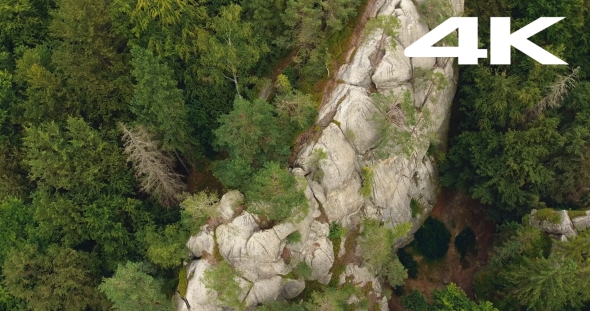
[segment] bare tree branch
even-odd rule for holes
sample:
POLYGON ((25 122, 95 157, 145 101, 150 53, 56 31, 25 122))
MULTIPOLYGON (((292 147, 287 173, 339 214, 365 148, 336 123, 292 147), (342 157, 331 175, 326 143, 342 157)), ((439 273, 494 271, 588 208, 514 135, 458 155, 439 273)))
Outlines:
POLYGON ((170 207, 178 202, 178 194, 185 189, 185 185, 181 179, 181 175, 175 173, 173 169, 174 163, 173 159, 165 155, 159 150, 157 141, 153 139, 152 135, 141 125, 134 129, 129 129, 123 124, 119 124, 123 134, 122 139, 125 147, 124 152, 128 156, 127 161, 131 162, 135 171, 135 175, 141 182, 141 187, 142 191, 155 196, 159 199, 160 203, 166 207, 170 207))
POLYGON ((565 96, 570 89, 574 88, 579 76, 579 71, 580 67, 576 67, 569 75, 557 77, 559 78, 557 80, 550 88, 549 94, 531 108, 529 110, 527 113, 527 120, 530 121, 536 119, 547 110, 560 107, 565 96))

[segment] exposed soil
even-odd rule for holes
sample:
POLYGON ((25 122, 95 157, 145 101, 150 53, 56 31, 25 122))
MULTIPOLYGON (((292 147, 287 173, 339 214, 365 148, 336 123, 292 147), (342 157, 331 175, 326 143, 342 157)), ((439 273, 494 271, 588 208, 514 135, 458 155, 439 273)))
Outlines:
MULTIPOLYGON (((465 194, 455 190, 443 189, 430 216, 443 222, 452 234, 451 242, 446 257, 438 262, 428 262, 410 246, 406 250, 413 255, 418 264, 418 274, 417 279, 406 279, 404 289, 407 294, 414 289, 421 291, 430 302, 432 289, 442 289, 451 282, 456 284, 463 289, 470 298, 474 299, 473 286, 473 279, 478 270, 486 264, 490 257, 493 244, 495 225, 487 216, 484 209, 484 205, 465 194), (455 238, 461 231, 469 226, 476 235, 476 243, 475 252, 468 253, 463 261, 457 249, 454 245, 455 238)), ((394 293, 389 305, 391 310, 403 310, 398 298, 394 293)))

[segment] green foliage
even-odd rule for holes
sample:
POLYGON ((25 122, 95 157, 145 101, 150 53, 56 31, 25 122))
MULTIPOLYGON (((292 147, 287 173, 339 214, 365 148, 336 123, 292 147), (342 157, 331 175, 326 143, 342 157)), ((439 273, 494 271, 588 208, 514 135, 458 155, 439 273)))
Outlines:
POLYGON ((553 209, 549 208, 545 208, 537 211, 534 216, 541 221, 546 221, 553 224, 558 224, 562 221, 561 216, 558 212, 553 209))
POLYGON ((430 307, 425 298, 420 291, 414 289, 408 294, 404 295, 400 298, 400 302, 405 309, 416 311, 429 311, 430 307))
POLYGON ((288 302, 282 302, 274 301, 267 304, 260 306, 255 309, 257 311, 275 311, 279 310, 286 311, 306 311, 306 310, 303 306, 296 304, 291 304, 288 302))
POLYGON ((287 236, 286 239, 288 243, 293 244, 301 242, 302 237, 300 232, 299 231, 295 231, 287 236))
POLYGON ((413 256, 406 251, 405 248, 400 248, 397 253, 397 257, 402 265, 407 269, 407 273, 410 278, 416 279, 418 274, 418 263, 414 260, 413 256))
POLYGON ((106 278, 97 288, 106 295, 113 304, 115 310, 126 311, 138 310, 157 311, 170 310, 173 304, 161 293, 161 283, 148 274, 148 270, 146 265, 142 263, 127 262, 123 265, 119 265, 114 275, 110 278, 106 278))
POLYGON ((383 275, 393 283, 397 283, 407 277, 406 272, 401 264, 394 255, 392 247, 395 240, 406 236, 412 227, 412 223, 402 223, 391 229, 381 225, 379 221, 372 219, 363 220, 361 233, 357 241, 363 252, 363 256, 366 265, 370 267, 375 273, 383 275))
POLYGON ((518 268, 512 266, 502 273, 500 277, 505 281, 505 292, 509 298, 513 298, 522 305, 533 310, 559 310, 564 308, 565 306, 580 307, 590 298, 587 291, 590 287, 590 283, 587 278, 582 276, 587 274, 579 270, 577 263, 570 259, 538 258, 533 259, 524 257, 523 262, 518 268), (546 298, 551 296, 551 300, 546 298))
POLYGON ((487 301, 476 303, 470 300, 462 289, 455 284, 453 282, 443 290, 433 290, 433 309, 436 310, 446 311, 463 310, 486 311, 498 311, 491 302, 487 301))
POLYGON ((117 146, 108 140, 103 139, 101 134, 92 128, 82 120, 69 118, 64 129, 54 122, 35 127, 26 128, 24 138, 25 160, 31 180, 35 181, 37 188, 31 195, 32 199, 33 218, 39 224, 33 235, 47 243, 52 241, 72 248, 88 243, 96 246, 89 249, 95 254, 100 254, 106 269, 115 269, 116 263, 135 250, 120 245, 134 245, 132 232, 146 223, 145 219, 146 215, 142 209, 139 201, 131 197, 133 179, 117 146))
POLYGON ((536 44, 560 56, 570 64, 571 68, 542 66, 522 53, 512 53, 512 65, 501 69, 488 66, 476 66, 464 69, 461 74, 460 91, 457 96, 462 115, 461 133, 454 138, 446 160, 441 167, 443 184, 468 190, 472 196, 496 207, 495 216, 499 221, 519 219, 533 208, 540 209, 537 203, 555 206, 562 204, 580 205, 583 194, 580 187, 588 183, 588 161, 582 155, 588 147, 590 137, 587 126, 589 111, 588 101, 590 90, 588 82, 587 57, 579 58, 581 53, 588 54, 590 47, 589 43, 579 41, 589 26, 583 23, 587 1, 571 1, 555 3, 548 1, 538 3, 511 1, 476 1, 467 6, 468 16, 479 16, 482 42, 487 46, 489 35, 489 17, 514 13, 512 24, 516 30, 541 16, 568 16, 569 22, 538 34, 532 40, 536 44))
POLYGON ((363 167, 362 174, 361 172, 363 183, 360 192, 361 195, 366 198, 370 197, 372 193, 373 174, 373 168, 369 167, 363 167))
POLYGON ((305 279, 310 279, 312 275, 313 271, 310 266, 306 263, 305 262, 301 262, 295 266, 293 270, 294 275, 297 277, 305 279))
POLYGON ((313 123, 317 114, 317 104, 309 94, 305 94, 299 91, 293 91, 281 95, 276 98, 274 102, 276 106, 280 122, 286 125, 286 129, 290 129, 294 132, 290 135, 297 135, 299 131, 307 130, 313 123))
POLYGON ((588 263, 585 255, 588 248, 587 236, 572 239, 571 243, 555 243, 538 229, 530 227, 517 226, 503 227, 499 232, 500 241, 489 264, 476 276, 475 287, 478 297, 489 299, 495 302, 499 308, 504 309, 509 306, 518 305, 526 307, 532 310, 560 310, 569 306, 575 308, 580 306, 587 298, 587 290, 590 286, 586 278, 588 263), (547 301, 546 297, 552 297, 551 301, 547 301))
POLYGON ((476 246, 476 238, 475 234, 471 228, 467 227, 458 234, 455 239, 454 244, 458 251, 461 256, 461 259, 465 258, 468 251, 473 251, 476 246))
MULTIPOLYGON (((389 15, 382 15, 375 17, 368 20, 365 26, 365 34, 372 34, 375 30, 379 29, 383 29, 385 35, 390 37, 395 38, 401 25, 399 20, 397 17, 389 15)), ((396 40, 391 40, 393 45, 394 50, 396 46, 396 40)))
POLYGON ((408 89, 401 97, 393 93, 385 95, 380 93, 376 93, 372 94, 372 101, 377 109, 369 119, 373 122, 378 130, 380 139, 375 143, 377 158, 384 159, 397 152, 410 156, 415 151, 418 146, 422 145, 426 146, 431 139, 434 133, 420 133, 428 130, 432 121, 428 109, 424 108, 421 112, 417 112, 414 106, 414 101, 408 89))
POLYGON ((429 70, 425 70, 419 67, 413 70, 413 82, 414 87, 421 90, 426 91, 426 97, 424 103, 429 99, 432 101, 438 100, 431 95, 435 92, 439 92, 443 90, 449 86, 449 82, 445 75, 441 72, 433 69, 429 70))
POLYGON ((95 288, 97 284, 93 278, 97 271, 93 265, 93 261, 87 253, 50 244, 44 251, 31 244, 26 244, 9 252, 2 267, 5 289, 12 296, 26 301, 28 308, 32 310, 83 310, 87 308, 100 308, 106 305, 104 299, 95 288))
POLYGON ((266 102, 258 99, 251 102, 238 97, 234 102, 234 108, 230 114, 221 116, 220 121, 221 126, 215 131, 217 146, 228 151, 230 158, 223 161, 214 173, 223 183, 232 188, 244 188, 250 171, 249 166, 260 167, 264 162, 285 158, 288 154, 288 144, 286 144, 277 119, 274 114, 274 108, 266 102), (230 170, 223 168, 229 164, 230 170), (233 170, 237 176, 232 176, 233 170))
POLYGON ((304 215, 309 210, 309 203, 303 192, 302 188, 295 177, 286 170, 281 168, 277 163, 272 162, 266 164, 264 168, 257 173, 252 179, 251 183, 246 191, 247 205, 250 212, 267 218, 274 221, 281 221, 292 217, 297 220, 304 215))
POLYGON ((412 214, 412 218, 416 218, 418 214, 422 214, 424 209, 422 206, 416 199, 412 198, 410 202, 410 207, 412 214))
POLYGON ((218 208, 219 199, 217 194, 213 193, 208 193, 203 191, 191 195, 187 195, 185 199, 180 204, 183 226, 190 229, 191 233, 197 233, 201 226, 205 224, 208 219, 222 216, 218 208))
POLYGON ((429 217, 424 223, 420 229, 416 232, 415 237, 416 248, 426 259, 433 260, 438 260, 445 257, 449 247, 451 236, 451 234, 444 224, 439 220, 429 217))
POLYGON ((8 197, 1 201, 0 202, 0 228, 3 228, 0 231, 0 266, 4 261, 5 257, 10 249, 17 246, 28 238, 28 233, 31 231, 34 224, 32 220, 32 214, 33 212, 30 205, 26 205, 19 199, 8 197))
POLYGON ((239 297, 242 291, 238 282, 235 278, 237 277, 236 273, 229 263, 226 261, 221 261, 220 263, 205 271, 202 280, 209 291, 213 291, 217 293, 219 301, 226 306, 238 309, 243 309, 243 304, 240 300, 239 297))
POLYGON ((575 211, 569 210, 568 212, 568 216, 571 218, 582 217, 587 216, 587 211, 585 210, 573 210, 575 211))
POLYGON ((399 299, 405 309, 417 311, 425 311, 429 310, 436 311, 449 311, 462 310, 485 311, 498 311, 491 302, 485 301, 477 303, 469 299, 463 290, 453 283, 452 283, 441 290, 437 289, 432 292, 433 299, 433 303, 429 305, 421 292, 415 289, 409 294, 404 295, 399 299))
POLYGON ((342 226, 335 222, 334 222, 330 224, 330 227, 328 237, 331 241, 336 241, 334 240, 341 239, 345 234, 345 228, 342 227, 342 226))
POLYGON ((161 228, 147 227, 145 230, 144 242, 147 247, 147 258, 153 263, 164 268, 174 268, 180 266, 182 263, 183 259, 188 259, 185 244, 190 235, 188 231, 183 228, 180 224, 172 224, 161 228))
POLYGON ((207 31, 202 33, 197 38, 201 55, 200 59, 202 65, 210 71, 214 79, 230 79, 234 84, 237 95, 240 96, 240 77, 253 67, 262 56, 269 51, 267 46, 263 43, 259 42, 258 37, 254 36, 251 23, 241 19, 242 7, 236 4, 231 4, 221 8, 218 15, 210 19, 206 27, 207 31))
POLYGON ((310 301, 305 302, 304 305, 306 310, 322 310, 339 311, 343 311, 348 310, 349 306, 346 301, 349 296, 347 292, 342 290, 331 288, 327 288, 321 292, 312 292, 310 301))
MULTIPOLYGON (((455 15, 454 9, 450 0, 424 0, 418 5, 419 11, 425 20, 430 29, 433 29, 446 20, 451 17, 455 15)), ((443 41, 446 45, 455 46, 457 45, 458 39, 455 33, 443 38, 443 41)))
POLYGON ((137 122, 146 126, 159 134, 157 138, 162 141, 165 150, 174 150, 187 151, 188 139, 190 134, 187 119, 188 112, 185 106, 182 91, 177 88, 177 82, 173 78, 173 71, 150 51, 139 47, 134 47, 131 51, 132 58, 131 63, 133 67, 132 74, 137 81, 134 98, 131 103, 131 110, 137 117, 137 122))
POLYGON ((178 275, 178 281, 179 279, 177 290, 180 296, 181 297, 185 297, 186 295, 188 285, 187 270, 187 265, 185 265, 179 270, 178 275))

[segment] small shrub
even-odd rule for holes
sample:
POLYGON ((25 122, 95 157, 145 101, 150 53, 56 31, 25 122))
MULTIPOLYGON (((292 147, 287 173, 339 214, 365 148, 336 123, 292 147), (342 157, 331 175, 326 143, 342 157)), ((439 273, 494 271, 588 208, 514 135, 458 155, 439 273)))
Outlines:
POLYGON ((362 226, 363 228, 357 241, 358 245, 361 247, 367 266, 371 267, 376 274, 382 274, 387 273, 387 268, 388 262, 392 260, 393 252, 392 245, 396 239, 407 236, 407 233, 412 229, 412 224, 408 222, 397 225, 393 230, 383 226, 379 221, 372 219, 364 219, 362 226))
POLYGON ((327 153, 323 150, 323 149, 319 148, 314 150, 311 156, 310 160, 309 167, 312 172, 312 180, 319 182, 321 182, 322 179, 324 175, 324 172, 320 169, 320 165, 321 161, 326 160, 328 157, 327 153))
POLYGON ((415 235, 416 249, 427 259, 432 260, 436 260, 444 258, 448 250, 451 238, 451 234, 444 224, 439 220, 429 217, 415 235))
POLYGON ((423 208, 419 202, 415 199, 412 198, 410 202, 410 206, 412 214, 412 218, 416 218, 418 214, 424 213, 423 212, 423 208))
POLYGON ((312 269, 308 264, 304 262, 300 262, 293 270, 294 275, 299 278, 307 279, 311 278, 313 270, 312 269))
POLYGON ((467 227, 460 232, 455 239, 454 244, 460 254, 462 259, 465 257, 468 251, 474 251, 476 244, 476 238, 475 234, 471 228, 467 227))
POLYGON ((300 242, 302 237, 300 232, 299 231, 295 231, 287 236, 286 239, 288 243, 292 244, 300 242))
POLYGON ((534 216, 541 221, 546 221, 553 224, 557 224, 561 222, 561 220, 562 222, 561 215, 554 210, 550 208, 546 208, 538 210, 534 216))
POLYGON ((416 311, 427 311, 430 307, 422 293, 415 289, 409 294, 405 295, 400 298, 400 302, 404 308, 409 310, 416 311))
POLYGON ((408 276, 409 277, 413 279, 416 279, 418 275, 418 265, 411 254, 407 253, 403 248, 398 250, 397 255, 400 262, 407 270, 408 276))
POLYGON ((330 226, 328 238, 332 241, 336 240, 337 239, 341 239, 341 238, 343 235, 344 230, 343 230, 342 226, 337 223, 332 223, 330 226))
POLYGON ((434 156, 436 154, 437 150, 437 146, 434 142, 430 142, 427 150, 427 154, 430 156, 434 156))
POLYGON ((219 199, 216 193, 200 192, 192 195, 184 194, 184 200, 180 203, 182 222, 186 227, 191 229, 191 233, 196 233, 205 222, 210 218, 215 218, 221 215, 218 206, 219 199))
POLYGON ((226 306, 241 310, 243 309, 243 305, 239 298, 242 290, 235 278, 236 274, 234 270, 228 262, 223 261, 210 269, 206 270, 203 275, 202 280, 208 290, 217 292, 219 301, 226 306))
POLYGON ((363 167, 362 175, 363 181, 362 188, 360 189, 360 193, 363 197, 368 198, 372 193, 373 172, 373 168, 369 167, 363 167))
POLYGON ((265 217, 272 221, 281 221, 291 217, 301 217, 306 214, 309 208, 309 204, 303 192, 300 188, 297 179, 285 169, 281 168, 277 163, 268 163, 263 169, 254 176, 246 192, 246 197, 249 201, 248 208, 252 213, 265 217))

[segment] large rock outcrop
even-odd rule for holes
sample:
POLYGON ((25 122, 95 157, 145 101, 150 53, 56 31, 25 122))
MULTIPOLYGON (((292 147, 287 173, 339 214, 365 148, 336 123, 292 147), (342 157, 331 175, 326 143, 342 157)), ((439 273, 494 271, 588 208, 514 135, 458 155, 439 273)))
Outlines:
MULTIPOLYGON (((225 222, 216 228, 206 227, 187 244, 194 257, 187 270, 189 280, 186 300, 193 310, 221 310, 214 293, 206 290, 201 278, 203 269, 209 268, 208 259, 202 256, 216 251, 235 268, 245 284, 243 296, 246 306, 252 306, 269 301, 295 298, 305 289, 305 281, 293 271, 302 262, 312 269, 307 279, 327 284, 332 280, 350 280, 355 284, 372 284, 371 291, 378 297, 380 309, 387 310, 387 302, 381 293, 381 285, 371 270, 358 263, 347 263, 340 275, 332 275, 334 263, 345 254, 345 240, 338 246, 339 254, 334 253, 335 246, 329 238, 331 223, 337 223, 344 227, 355 228, 364 217, 379 219, 391 228, 409 221, 414 225, 409 235, 395 242, 395 248, 408 243, 435 203, 438 188, 436 164, 427 151, 432 142, 425 138, 434 132, 444 146, 450 117, 451 105, 456 89, 457 73, 452 60, 431 58, 411 59, 404 55, 404 49, 429 31, 412 0, 377 0, 371 9, 372 16, 394 15, 402 22, 398 35, 393 38, 387 36, 383 30, 377 30, 365 37, 348 63, 337 72, 338 84, 320 110, 317 124, 322 130, 317 139, 303 146, 292 170, 293 174, 308 181, 305 191, 310 207, 308 215, 297 223, 284 222, 269 229, 260 229, 258 217, 245 211, 235 216, 234 202, 244 199, 239 193, 231 192, 222 197, 220 208, 225 222), (370 96, 375 92, 386 93, 391 91, 399 93, 409 89, 418 115, 412 136, 410 153, 394 152, 385 159, 376 158, 374 149, 380 134, 371 118, 378 112, 370 96), (449 83, 444 89, 438 90, 430 85, 414 85, 417 68, 441 73, 449 83), (412 218, 411 199, 418 200, 424 210, 412 218), (320 149, 327 155, 327 159, 314 163, 314 152, 320 149), (288 242, 286 237, 297 231, 301 237, 298 242, 288 242), (360 191, 365 183, 371 183, 370 195, 361 195, 360 191), (372 169, 372 179, 368 181, 362 172, 364 167, 372 169), (430 123, 422 116, 426 110, 431 114, 430 123), (322 170, 321 178, 313 171, 322 170)), ((458 0, 452 2, 458 14, 463 9, 462 1, 458 0)), ((187 310, 187 303, 179 303, 179 310, 187 310)))

